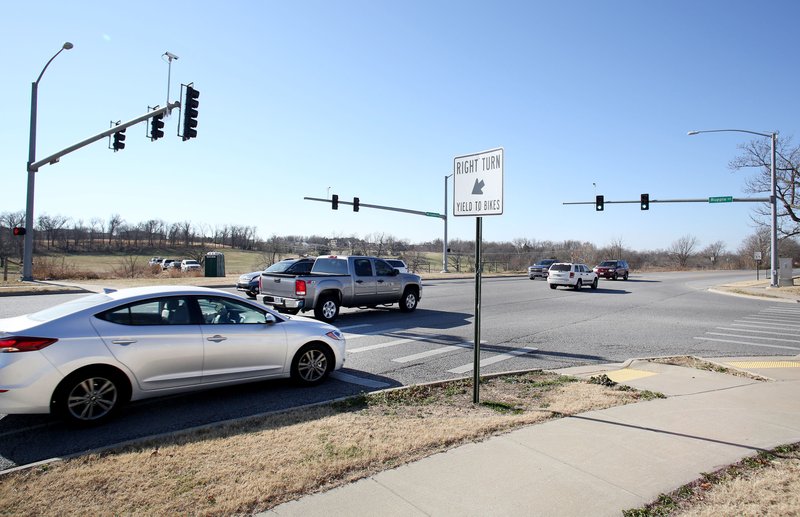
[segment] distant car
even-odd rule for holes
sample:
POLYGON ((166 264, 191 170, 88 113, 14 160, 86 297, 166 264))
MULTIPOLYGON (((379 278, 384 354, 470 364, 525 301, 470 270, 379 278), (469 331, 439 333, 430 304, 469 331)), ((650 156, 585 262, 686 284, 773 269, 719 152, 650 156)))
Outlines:
POLYGON ((166 270, 172 268, 179 268, 180 266, 180 262, 175 259, 163 259, 161 263, 161 266, 162 270, 166 270))
POLYGON ((538 277, 541 277, 545 279, 548 277, 548 273, 549 267, 553 264, 559 261, 556 259, 543 259, 528 267, 529 278, 533 280, 538 277))
POLYGON ((265 307, 220 290, 185 286, 149 286, 85 296, 32 314, 0 320, 0 414, 52 413, 78 425, 98 424, 112 416, 126 402, 164 395, 289 376, 301 385, 313 385, 323 381, 331 372, 342 367, 345 359, 345 338, 336 327, 315 320, 282 316, 265 307))
POLYGON ((571 287, 576 290, 588 285, 592 289, 596 289, 598 285, 598 276, 587 265, 578 263, 556 263, 550 266, 549 273, 547 281, 551 289, 555 289, 559 286, 571 287))
POLYGON ((149 261, 149 266, 161 265, 161 262, 165 259, 162 257, 152 257, 149 261))
POLYGON ((404 261, 399 259, 384 259, 386 262, 401 273, 409 273, 408 267, 404 261))
POLYGON ((606 260, 597 265, 593 270, 599 277, 603 277, 607 279, 617 280, 621 276, 623 280, 627 280, 629 276, 629 268, 628 263, 624 260, 606 260))
MULTIPOLYGON (((272 273, 293 274, 307 274, 311 269, 315 260, 314 258, 302 258, 298 259, 284 259, 268 267, 264 272, 272 273)), ((240 276, 236 285, 237 290, 244 292, 250 298, 256 298, 260 291, 260 280, 262 271, 247 273, 240 276)))
POLYGON ((180 266, 181 272, 201 271, 201 264, 195 260, 191 259, 185 259, 181 261, 180 266))

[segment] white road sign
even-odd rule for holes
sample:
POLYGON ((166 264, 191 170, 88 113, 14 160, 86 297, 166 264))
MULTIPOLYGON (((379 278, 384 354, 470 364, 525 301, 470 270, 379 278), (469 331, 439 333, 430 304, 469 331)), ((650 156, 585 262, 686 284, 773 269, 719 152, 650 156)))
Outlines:
POLYGON ((469 216, 478 217, 503 214, 503 147, 470 155, 455 157, 453 170, 454 182, 454 201, 453 216, 469 216))

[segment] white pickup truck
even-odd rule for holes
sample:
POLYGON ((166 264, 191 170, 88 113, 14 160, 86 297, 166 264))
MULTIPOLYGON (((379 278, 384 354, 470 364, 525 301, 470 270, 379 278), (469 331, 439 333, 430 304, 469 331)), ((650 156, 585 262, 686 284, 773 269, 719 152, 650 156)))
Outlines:
POLYGON ((335 320, 341 307, 362 307, 367 308, 398 303, 401 311, 410 312, 415 310, 421 297, 422 285, 419 275, 401 273, 381 258, 362 256, 328 256, 317 258, 309 275, 288 275, 262 272, 260 292, 257 297, 259 301, 282 312, 294 313, 313 310, 316 318, 329 323, 335 320))

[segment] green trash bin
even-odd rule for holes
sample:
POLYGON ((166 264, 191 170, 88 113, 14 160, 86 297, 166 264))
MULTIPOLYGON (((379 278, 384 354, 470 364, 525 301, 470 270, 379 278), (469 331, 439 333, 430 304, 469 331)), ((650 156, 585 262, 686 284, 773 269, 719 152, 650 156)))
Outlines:
POLYGON ((205 277, 225 277, 226 275, 225 271, 224 254, 220 252, 208 252, 205 257, 204 264, 205 262, 205 277))

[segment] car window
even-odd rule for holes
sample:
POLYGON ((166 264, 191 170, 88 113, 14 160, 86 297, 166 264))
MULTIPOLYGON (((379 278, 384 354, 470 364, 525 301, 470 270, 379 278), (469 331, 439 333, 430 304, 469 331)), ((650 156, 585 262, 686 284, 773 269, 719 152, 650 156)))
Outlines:
POLYGON ((368 259, 355 259, 354 264, 355 276, 373 276, 373 271, 371 261, 368 259))
POLYGON ((347 260, 332 257, 330 258, 320 258, 316 260, 312 268, 312 272, 315 273, 339 275, 348 274, 347 260))
POLYGON ((298 274, 304 274, 310 272, 313 265, 313 261, 308 261, 304 260, 296 262, 289 267, 287 271, 298 274))
POLYGON ((570 271, 570 265, 568 264, 555 264, 551 266, 550 270, 563 272, 570 271))
POLYGON ((266 316, 266 312, 246 303, 224 297, 208 296, 210 297, 198 297, 197 299, 203 319, 204 324, 218 325, 237 324, 262 324, 267 322, 266 316))
POLYGON ((604 261, 599 265, 602 267, 615 267, 616 265, 616 261, 604 261))
POLYGON ((375 262, 376 276, 388 276, 393 274, 395 270, 387 261, 381 260, 376 260, 375 262))
POLYGON ((128 304, 97 314, 96 317, 112 323, 137 326, 158 325, 180 325, 193 323, 187 298, 181 297, 169 297, 141 301, 128 304))

